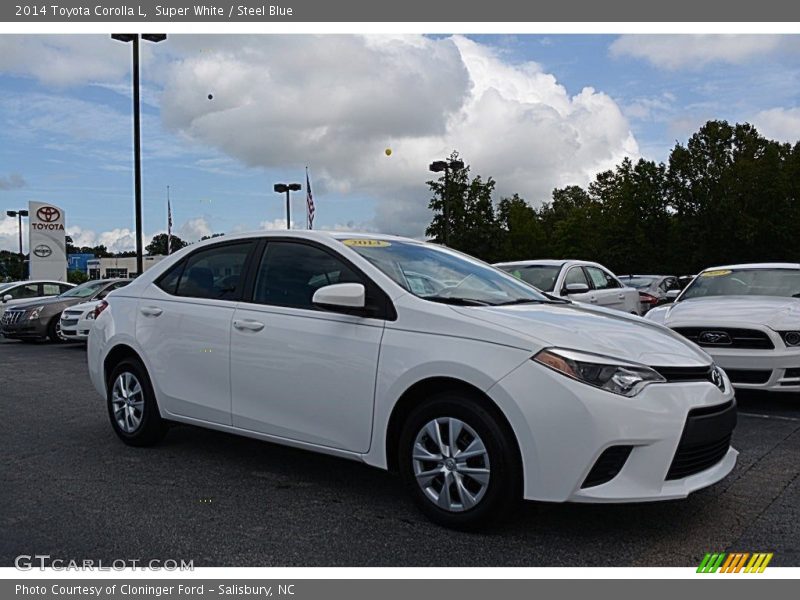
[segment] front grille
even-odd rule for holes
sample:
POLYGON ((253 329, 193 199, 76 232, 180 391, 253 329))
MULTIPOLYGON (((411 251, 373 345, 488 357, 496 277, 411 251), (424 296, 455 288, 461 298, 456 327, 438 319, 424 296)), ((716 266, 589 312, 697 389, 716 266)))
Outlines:
POLYGON ((24 315, 25 311, 21 311, 7 310, 3 315, 2 319, 0 322, 3 325, 11 325, 15 324, 20 321, 22 315, 24 315))
POLYGON ((758 330, 735 328, 701 327, 675 327, 675 331, 698 345, 705 347, 755 349, 761 349, 765 350, 774 349, 774 345, 767 333, 758 330))
POLYGON ((597 486, 606 483, 611 480, 620 472, 632 450, 633 446, 626 445, 608 447, 600 456, 597 460, 581 486, 582 489, 597 486))
POLYGON ((771 370, 760 370, 738 369, 726 369, 729 378, 733 384, 762 384, 767 383, 771 376, 772 372, 771 370))
POLYGON ((790 378, 800 378, 800 368, 790 368, 785 370, 785 377, 790 378))
POLYGON ((62 326, 66 326, 68 327, 72 326, 77 325, 79 319, 75 318, 71 319, 66 319, 62 318, 61 321, 62 326))
POLYGON ((703 381, 714 382, 712 376, 713 369, 711 365, 702 367, 651 367, 664 377, 669 382, 682 382, 703 381))
POLYGON ((728 451, 732 434, 737 420, 735 402, 732 400, 720 405, 697 408, 690 411, 677 449, 666 477, 667 480, 681 479, 708 469, 721 461, 728 451))

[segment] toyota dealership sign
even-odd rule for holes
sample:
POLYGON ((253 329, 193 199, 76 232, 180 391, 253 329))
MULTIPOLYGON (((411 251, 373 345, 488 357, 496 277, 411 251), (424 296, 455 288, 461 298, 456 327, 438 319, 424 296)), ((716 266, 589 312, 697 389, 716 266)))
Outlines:
POLYGON ((66 236, 64 214, 62 209, 47 203, 35 202, 29 202, 29 214, 30 230, 29 245, 31 249, 30 256, 30 279, 46 279, 66 281, 67 277, 66 260, 66 236))

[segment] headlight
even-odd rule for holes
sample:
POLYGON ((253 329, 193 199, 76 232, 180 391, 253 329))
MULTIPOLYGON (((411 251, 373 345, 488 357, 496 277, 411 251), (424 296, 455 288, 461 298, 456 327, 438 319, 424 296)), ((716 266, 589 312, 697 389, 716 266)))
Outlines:
POLYGON ((94 309, 82 317, 86 320, 92 320, 95 318, 94 311, 94 309))
POLYGON ((535 361, 567 376, 592 386, 614 393, 628 397, 634 396, 650 383, 663 383, 667 380, 652 368, 610 357, 565 349, 549 348, 541 351, 533 357, 535 361))
POLYGON ((40 306, 36 308, 28 311, 28 320, 34 320, 39 318, 41 312, 44 308, 44 306, 40 306))

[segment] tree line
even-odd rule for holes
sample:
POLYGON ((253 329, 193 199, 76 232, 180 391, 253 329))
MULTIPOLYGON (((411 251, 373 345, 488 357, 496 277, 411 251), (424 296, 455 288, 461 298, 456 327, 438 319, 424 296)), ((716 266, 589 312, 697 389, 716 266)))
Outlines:
MULTIPOLYGON (((625 159, 613 169, 599 173, 586 188, 575 185, 554 189, 551 197, 534 205, 517 194, 494 201, 495 179, 470 176, 470 166, 450 172, 445 186, 445 176, 427 182, 432 194, 429 206, 434 214, 426 233, 437 242, 443 241, 445 225, 448 229, 448 245, 490 262, 542 258, 563 258, 596 260, 618 273, 692 274, 708 266, 743 262, 800 261, 800 142, 793 145, 764 138, 751 124, 732 124, 717 120, 707 122, 683 144, 675 143, 666 162, 625 159), (447 202, 448 224, 442 217, 447 202)), ((460 157, 455 150, 450 160, 460 157)))

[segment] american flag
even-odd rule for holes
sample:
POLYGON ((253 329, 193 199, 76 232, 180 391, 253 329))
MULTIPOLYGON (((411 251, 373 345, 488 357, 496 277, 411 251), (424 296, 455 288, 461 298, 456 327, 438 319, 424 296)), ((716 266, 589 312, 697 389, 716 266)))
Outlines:
POLYGON ((308 172, 308 168, 306 166, 306 170, 307 210, 307 229, 313 229, 313 222, 315 214, 315 208, 311 186, 308 172))
POLYGON ((168 214, 167 251, 167 255, 171 255, 171 232, 173 223, 172 218, 170 199, 169 192, 169 186, 167 186, 167 192, 168 214))

